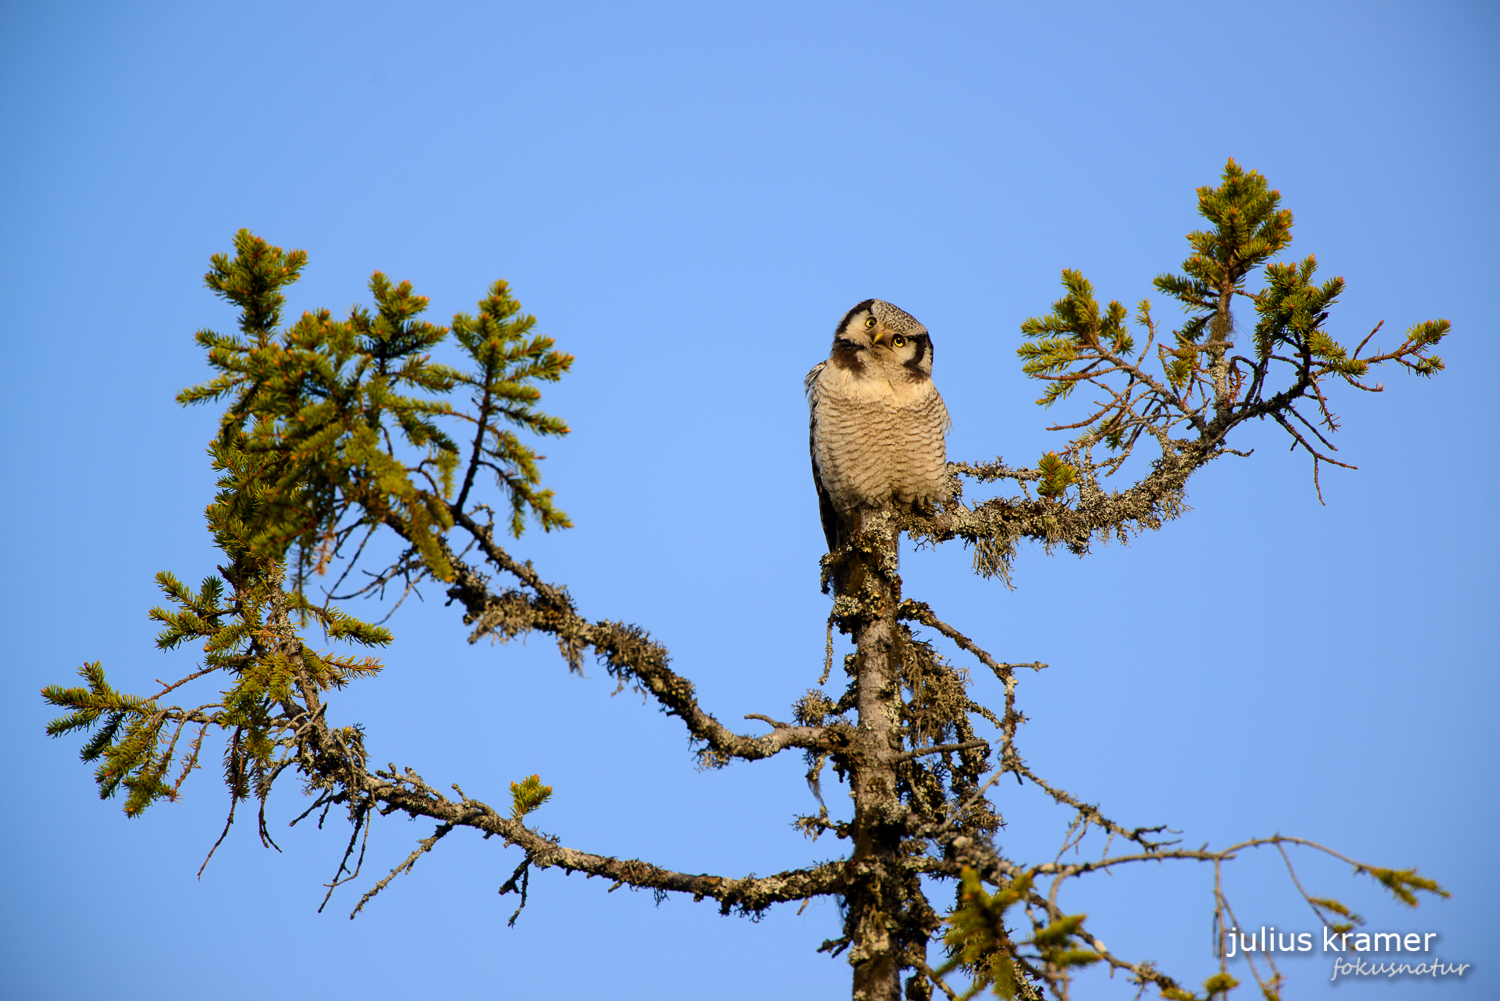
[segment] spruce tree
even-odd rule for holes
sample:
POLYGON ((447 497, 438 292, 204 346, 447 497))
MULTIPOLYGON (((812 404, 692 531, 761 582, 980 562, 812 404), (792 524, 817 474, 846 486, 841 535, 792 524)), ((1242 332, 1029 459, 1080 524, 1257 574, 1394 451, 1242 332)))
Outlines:
MULTIPOLYGON (((1317 261, 1273 261, 1291 242, 1292 216, 1262 176, 1228 161, 1219 185, 1197 190, 1207 228, 1188 234, 1190 256, 1153 285, 1186 315, 1175 331, 1162 328, 1147 301, 1101 305, 1084 275, 1067 269, 1051 311, 1021 323, 1020 360, 1048 408, 1090 394, 1082 416, 1053 426, 1067 441, 1030 464, 951 462, 951 497, 936 510, 865 512, 848 546, 822 559, 822 582, 832 598, 824 672, 782 719, 754 713, 768 732, 742 734, 718 722, 644 628, 583 614, 567 591, 503 548, 533 523, 548 532, 571 526, 542 481, 534 439, 569 434, 566 422, 539 409, 541 384, 560 380, 572 365, 498 280, 477 307, 444 327, 422 320, 428 300, 377 272, 368 283, 373 304, 339 318, 321 309, 283 327, 284 294, 308 260, 240 230, 231 255, 213 256, 206 284, 240 311, 237 334, 197 333, 215 377, 178 395, 181 403, 225 406, 209 453, 220 480, 204 516, 224 562, 195 589, 162 571, 159 648, 202 645, 202 662, 149 697, 117 691, 97 662, 80 668, 83 686, 48 686, 42 697, 67 711, 47 733, 83 732, 102 798, 124 791, 128 816, 179 796, 211 733, 223 740, 229 831, 240 805, 255 803, 261 840, 272 844, 265 803, 290 774, 315 796, 304 817, 341 810, 351 834, 328 891, 360 878, 361 836, 376 813, 400 812, 436 823, 403 863, 364 890, 354 913, 458 826, 475 829, 522 854, 502 891, 526 901, 532 869, 561 868, 625 885, 717 901, 720 911, 755 916, 775 906, 827 895, 840 901, 844 927, 819 949, 849 959, 853 997, 876 1001, 947 996, 1068 997, 1072 970, 1100 962, 1168 999, 1221 998, 1238 986, 1226 964, 1195 992, 1152 964, 1109 952, 1084 915, 1061 912, 1056 890, 1071 878, 1139 863, 1190 859, 1219 867, 1250 849, 1327 853, 1415 907, 1418 893, 1447 894, 1415 871, 1377 867, 1298 837, 1256 838, 1218 849, 1185 847, 1158 828, 1129 828, 1031 770, 1018 748, 1018 673, 1046 666, 1000 662, 903 588, 896 551, 900 535, 933 546, 958 540, 971 549, 977 574, 1007 578, 1021 541, 1085 556, 1096 543, 1159 528, 1182 513, 1188 478, 1211 461, 1237 451, 1230 439, 1245 421, 1272 419, 1311 460, 1314 485, 1333 454, 1331 397, 1342 387, 1377 392, 1370 370, 1387 365, 1428 377, 1443 368, 1433 350, 1450 329, 1443 319, 1416 323, 1392 349, 1343 346, 1328 327, 1343 279, 1316 280, 1317 261), (852 788, 855 809, 847 822, 822 809, 795 819, 802 832, 848 843, 838 860, 766 876, 694 875, 611 854, 609 845, 569 848, 527 819, 554 794, 539 775, 518 776, 499 807, 366 756, 363 728, 329 710, 344 685, 375 682, 381 663, 361 651, 388 645, 392 633, 315 596, 316 582, 333 570, 345 581, 356 569, 371 574, 363 594, 433 583, 459 605, 470 640, 547 634, 573 672, 589 657, 682 721, 701 766, 716 768, 800 750, 813 788, 827 766, 852 788), (1003 777, 1037 788, 1073 813, 1064 844, 1098 829, 1120 847, 1088 862, 1012 859, 995 840, 1001 819, 989 794, 1003 777), (1004 683, 1003 707, 971 701, 967 674, 933 647, 943 635, 1004 683), (370 539, 385 533, 400 542, 394 563, 368 571, 370 539), (854 638, 840 684, 832 679, 834 628, 854 638), (450 336, 464 361, 455 368, 432 362, 430 352, 450 336), (1249 335, 1236 333, 1236 300, 1254 313, 1249 335), (1110 476, 1140 467, 1144 474, 1127 487, 1110 488, 1110 476), (304 637, 316 629, 341 652, 317 651, 304 637), (1009 491, 974 501, 964 491, 989 484, 1009 491), (928 887, 947 884, 953 896, 935 903, 928 887)), ((1326 924, 1344 931, 1360 920, 1333 897, 1310 895, 1293 882, 1326 924)), ((1248 964, 1265 997, 1280 997, 1282 974, 1264 956, 1248 964)), ((1229 899, 1216 892, 1215 923, 1221 934, 1236 924, 1229 899)))

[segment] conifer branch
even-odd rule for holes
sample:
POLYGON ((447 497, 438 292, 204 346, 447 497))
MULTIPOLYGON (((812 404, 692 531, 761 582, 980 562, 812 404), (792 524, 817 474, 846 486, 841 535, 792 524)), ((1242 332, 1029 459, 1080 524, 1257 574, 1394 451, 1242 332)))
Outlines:
POLYGON ((886 759, 891 763, 896 763, 910 760, 927 755, 990 747, 990 742, 982 739, 977 739, 956 743, 938 744, 919 747, 895 753, 886 759))
POLYGON ((419 857, 432 850, 436 843, 453 830, 454 824, 445 822, 439 825, 432 836, 419 840, 418 846, 403 862, 399 864, 362 896, 350 915, 352 921, 368 902, 387 886, 399 875, 411 871, 419 857))
POLYGON ((448 594, 465 608, 464 624, 471 626, 470 643, 489 635, 505 642, 532 630, 554 636, 571 669, 580 671, 584 652, 592 650, 615 679, 633 684, 656 699, 665 712, 681 719, 692 737, 701 744, 699 760, 710 767, 720 767, 732 759, 759 760, 791 747, 815 751, 834 749, 837 739, 823 727, 795 726, 777 727, 769 734, 757 738, 734 733, 698 705, 692 683, 668 668, 668 651, 638 627, 605 620, 590 622, 577 613, 566 590, 545 583, 530 565, 518 562, 495 543, 491 530, 462 511, 452 510, 453 521, 471 534, 489 563, 515 577, 533 593, 511 590, 498 595, 489 590, 488 579, 449 551, 444 558, 456 570, 448 594))
MULTIPOLYGON (((335 791, 337 798, 379 804, 382 812, 401 811, 413 817, 426 817, 440 822, 439 833, 428 839, 361 901, 360 906, 433 846, 437 840, 455 827, 468 827, 524 848, 531 865, 541 869, 554 868, 607 878, 637 888, 686 893, 698 901, 706 897, 719 901, 723 912, 756 913, 776 903, 838 893, 843 884, 843 863, 832 863, 760 877, 733 878, 676 872, 639 860, 625 860, 569 848, 477 800, 466 797, 456 802, 442 795, 410 769, 365 770, 360 757, 347 752, 315 711, 307 712, 315 721, 302 738, 299 758, 314 785, 335 791)), ((312 693, 311 685, 303 678, 303 693, 312 693)))
MULTIPOLYGON (((1148 300, 1141 300, 1135 319, 1148 335, 1139 351, 1127 328, 1125 308, 1117 301, 1101 307, 1090 284, 1078 271, 1063 271, 1064 295, 1045 316, 1025 320, 1021 329, 1028 341, 1017 350, 1026 373, 1047 385, 1039 405, 1063 402, 1078 385, 1089 384, 1103 393, 1083 419, 1053 424, 1054 429, 1078 432, 1060 453, 1076 476, 1077 493, 1070 503, 1041 505, 1027 498, 995 498, 970 508, 961 503, 961 487, 941 514, 912 516, 904 525, 916 541, 934 544, 956 538, 974 546, 976 572, 1006 577, 1018 540, 1029 539, 1083 554, 1094 541, 1155 529, 1183 512, 1187 478, 1214 458, 1230 452, 1229 435, 1244 422, 1272 417, 1312 459, 1315 488, 1321 462, 1353 468, 1328 456, 1333 444, 1296 411, 1297 402, 1310 397, 1330 432, 1337 430, 1324 385, 1335 378, 1363 391, 1381 391, 1362 380, 1371 367, 1392 362, 1425 377, 1444 367, 1431 350, 1451 331, 1447 320, 1430 320, 1412 326, 1398 348, 1360 357, 1374 330, 1350 353, 1324 327, 1344 287, 1341 277, 1314 284, 1317 261, 1311 256, 1296 264, 1269 261, 1291 242, 1292 217, 1262 176, 1228 161, 1218 187, 1199 188, 1199 211, 1214 227, 1187 235, 1192 251, 1179 275, 1163 274, 1153 282, 1157 290, 1175 299, 1191 317, 1174 335, 1175 346, 1159 343, 1148 300), (1099 480, 1118 471, 1144 433, 1161 446, 1148 474, 1128 489, 1106 493, 1099 480), (1252 356, 1230 355, 1234 297, 1249 298, 1257 315, 1252 356), (1290 368, 1288 383, 1266 396, 1273 363, 1290 368), (1251 272, 1264 265, 1265 288, 1252 294, 1245 286, 1251 272), (1291 425, 1294 420, 1305 424, 1321 448, 1291 425), (1153 345, 1159 373, 1145 367, 1153 345), (1094 460, 1095 447, 1111 452, 1109 459, 1094 460)), ((980 481, 1047 479, 1045 465, 1034 478, 997 462, 988 464, 952 463, 949 472, 980 481)))

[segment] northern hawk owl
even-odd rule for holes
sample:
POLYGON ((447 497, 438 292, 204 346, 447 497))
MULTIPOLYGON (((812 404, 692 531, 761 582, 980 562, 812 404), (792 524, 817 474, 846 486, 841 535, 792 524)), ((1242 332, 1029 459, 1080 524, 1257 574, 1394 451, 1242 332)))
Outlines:
POLYGON ((945 435, 951 423, 944 404, 931 378, 933 348, 927 330, 908 313, 883 300, 869 299, 851 308, 836 328, 830 357, 810 370, 804 383, 810 410, 810 451, 823 528, 830 552, 847 545, 858 509, 933 504, 943 499, 946 487, 945 435))

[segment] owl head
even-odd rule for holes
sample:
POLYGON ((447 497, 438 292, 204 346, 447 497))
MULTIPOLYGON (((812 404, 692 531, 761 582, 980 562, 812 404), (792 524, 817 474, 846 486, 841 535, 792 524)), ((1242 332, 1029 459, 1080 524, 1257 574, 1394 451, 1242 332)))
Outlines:
POLYGON ((831 361, 858 376, 867 374, 870 369, 882 370, 887 376, 900 375, 912 381, 926 380, 931 377, 933 354, 931 339, 925 327, 903 310, 883 300, 869 299, 854 306, 843 318, 835 332, 831 361))

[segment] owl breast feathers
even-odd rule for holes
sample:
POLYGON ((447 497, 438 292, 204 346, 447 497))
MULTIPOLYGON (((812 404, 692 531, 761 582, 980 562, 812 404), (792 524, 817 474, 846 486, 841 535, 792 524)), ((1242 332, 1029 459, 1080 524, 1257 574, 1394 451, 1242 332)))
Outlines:
POLYGON ((943 500, 947 486, 945 436, 950 424, 945 406, 931 378, 933 350, 927 330, 908 314, 885 301, 864 300, 848 312, 836 329, 830 358, 810 370, 804 382, 810 410, 810 449, 823 526, 830 552, 847 544, 857 510, 864 508, 928 506, 943 500))

